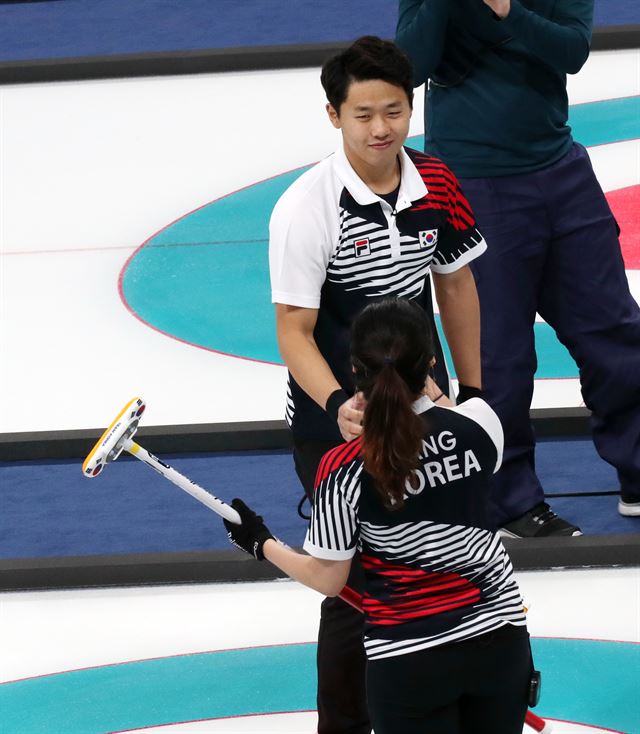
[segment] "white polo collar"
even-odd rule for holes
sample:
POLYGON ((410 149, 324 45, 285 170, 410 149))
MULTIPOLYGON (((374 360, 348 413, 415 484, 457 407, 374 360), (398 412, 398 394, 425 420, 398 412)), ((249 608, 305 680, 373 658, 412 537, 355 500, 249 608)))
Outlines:
POLYGON ((414 413, 419 414, 423 413, 435 406, 432 400, 428 396, 424 395, 417 399, 412 405, 414 413))
MULTIPOLYGON (((412 203, 425 197, 428 192, 427 188, 421 176, 403 146, 400 151, 401 180, 396 207, 397 212, 411 207, 412 203)), ((334 168, 336 175, 358 204, 367 205, 379 202, 381 198, 366 185, 353 169, 345 153, 342 145, 335 151, 334 168)))

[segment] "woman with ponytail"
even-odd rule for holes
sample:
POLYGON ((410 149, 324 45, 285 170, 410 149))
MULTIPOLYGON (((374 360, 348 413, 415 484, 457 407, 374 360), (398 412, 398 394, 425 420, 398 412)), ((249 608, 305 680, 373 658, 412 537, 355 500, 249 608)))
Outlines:
POLYGON ((414 411, 414 402, 424 391, 429 371, 434 361, 434 352, 427 321, 423 311, 409 301, 392 300, 376 303, 365 309, 355 323, 352 332, 352 360, 355 382, 365 401, 362 448, 365 469, 372 478, 385 506, 389 509, 398 509, 404 504, 405 485, 419 465, 419 457, 425 428, 423 417, 414 411))
POLYGON ((375 734, 469 734, 484 730, 493 734, 521 734, 527 709, 532 662, 522 601, 509 559, 489 517, 489 479, 501 464, 503 437, 498 417, 482 399, 474 398, 452 408, 427 377, 435 359, 428 321, 422 308, 405 299, 385 299, 367 306, 353 323, 351 353, 355 381, 364 404, 363 435, 326 453, 318 469, 312 517, 303 548, 309 555, 298 554, 275 540, 260 517, 238 499, 232 503, 244 522, 239 526, 225 522, 231 541, 260 560, 265 558, 299 581, 329 596, 341 593, 357 551, 365 574, 362 603, 365 619, 364 645, 367 655, 367 703, 375 734))

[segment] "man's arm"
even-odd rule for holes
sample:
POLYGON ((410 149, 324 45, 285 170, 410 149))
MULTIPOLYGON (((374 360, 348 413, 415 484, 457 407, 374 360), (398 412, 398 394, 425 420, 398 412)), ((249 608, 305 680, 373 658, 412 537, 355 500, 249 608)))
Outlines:
MULTIPOLYGON (((337 390, 342 389, 317 346, 313 335, 319 310, 276 303, 276 327, 279 349, 286 365, 296 382, 321 408, 326 409, 328 398, 337 390)), ((338 413, 338 426, 345 440, 350 440, 361 434, 362 412, 354 407, 357 403, 356 398, 349 398, 340 407, 338 413)))
POLYGON ((557 71, 573 74, 579 71, 587 59, 589 54, 592 28, 594 0, 558 0, 555 7, 553 20, 549 20, 526 8, 517 0, 483 0, 502 19, 501 23, 507 32, 526 46, 528 50, 557 71))
POLYGON ((480 328, 480 312, 478 296, 473 275, 468 265, 471 260, 482 255, 487 246, 477 227, 471 206, 461 190, 459 182, 451 171, 442 166, 440 173, 444 180, 448 196, 447 205, 447 221, 439 235, 431 266, 434 289, 446 338, 451 352, 461 390, 460 400, 471 396, 469 391, 461 388, 481 389, 480 328))
POLYGON ((454 404, 452 400, 443 391, 432 378, 428 375, 423 392, 429 399, 440 407, 452 407, 454 404))
POLYGON ((450 349, 459 383, 469 387, 481 388, 480 335, 480 314, 478 297, 473 274, 466 264, 462 268, 446 274, 433 272, 432 274, 436 298, 446 339, 450 349))
POLYGON ((315 342, 314 335, 322 289, 334 239, 333 226, 338 227, 337 207, 334 224, 329 224, 326 212, 312 204, 304 192, 300 193, 295 183, 279 200, 271 216, 269 256, 272 296, 276 309, 276 326, 279 348, 286 365, 298 385, 323 409, 327 409, 327 399, 334 393, 329 412, 336 419, 343 438, 350 440, 361 433, 362 412, 352 410, 354 399, 339 393, 341 388, 315 342), (339 403, 343 396, 345 405, 339 403))
POLYGON ((396 43, 409 57, 412 63, 414 71, 414 86, 419 86, 426 82, 440 62, 443 52, 446 28, 449 15, 449 0, 400 0, 398 21, 396 31, 396 43))

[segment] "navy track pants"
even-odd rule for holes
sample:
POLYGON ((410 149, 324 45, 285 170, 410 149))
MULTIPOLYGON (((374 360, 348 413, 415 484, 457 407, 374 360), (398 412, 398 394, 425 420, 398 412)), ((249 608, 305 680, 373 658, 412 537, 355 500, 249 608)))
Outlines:
POLYGON ((620 249, 616 223, 583 146, 576 144, 556 163, 539 171, 515 176, 461 179, 462 188, 470 203, 489 250, 471 263, 481 303, 483 388, 486 398, 500 417, 505 433, 505 450, 502 468, 494 478, 493 495, 498 525, 502 525, 531 509, 545 497, 535 472, 534 453, 535 441, 529 415, 536 365, 533 326, 537 312, 551 325, 578 365, 584 402, 592 412, 593 441, 600 456, 617 469, 622 491, 640 502, 640 309, 630 293, 620 249))

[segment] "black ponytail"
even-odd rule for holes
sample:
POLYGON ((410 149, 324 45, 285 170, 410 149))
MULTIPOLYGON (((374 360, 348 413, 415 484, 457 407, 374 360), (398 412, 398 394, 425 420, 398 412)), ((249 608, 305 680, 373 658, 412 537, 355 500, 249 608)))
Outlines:
POLYGON ((392 510, 403 507, 407 480, 411 481, 414 471, 418 466, 424 431, 424 421, 413 411, 413 404, 422 392, 433 355, 433 348, 430 326, 424 311, 413 302, 401 299, 386 299, 367 306, 354 322, 352 334, 352 358, 357 388, 362 391, 366 402, 363 424, 363 445, 364 466, 373 479, 385 505, 392 510))

